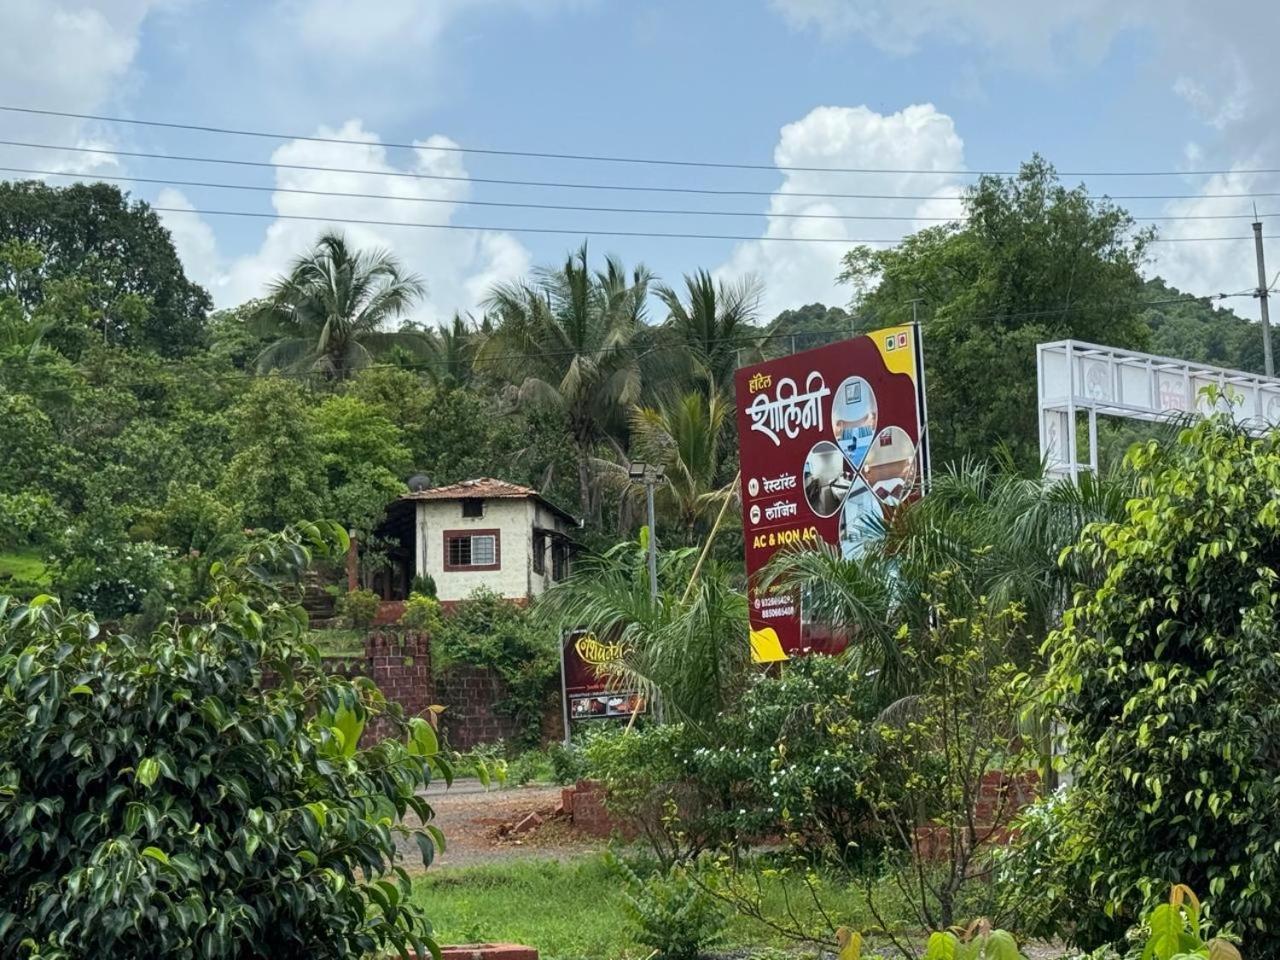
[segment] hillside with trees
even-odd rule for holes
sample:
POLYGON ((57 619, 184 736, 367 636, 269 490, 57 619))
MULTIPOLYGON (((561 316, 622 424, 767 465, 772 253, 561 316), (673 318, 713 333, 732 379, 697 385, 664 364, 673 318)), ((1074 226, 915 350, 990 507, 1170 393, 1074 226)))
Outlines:
MULTIPOLYGON (((672 482, 660 493, 658 530, 667 544, 695 544, 705 536, 737 473, 731 371, 742 364, 910 319, 914 299, 924 327, 935 455, 945 463, 1007 447, 1026 470, 1035 468, 1034 343, 1067 336, 1254 370, 1261 365, 1256 326, 1141 274, 1151 234, 1113 204, 1060 184, 1051 166, 1036 157, 1014 178, 982 178, 968 194, 968 221, 922 230, 891 250, 850 250, 842 277, 853 289, 849 308, 808 303, 767 319, 757 315, 758 285, 722 283, 702 269, 670 282, 582 245, 560 263, 491 290, 480 317, 460 315, 437 329, 414 322, 423 286, 412 268, 385 251, 356 249, 338 233, 322 234, 257 300, 211 313, 209 295, 186 277, 167 231, 147 205, 101 183, 58 189, 33 182, 0 186, 0 442, 9 453, 0 467, 0 579, 20 594, 51 587, 103 615, 134 615, 198 597, 211 561, 241 548, 245 532, 323 516, 367 536, 413 472, 442 484, 484 474, 536 487, 585 520, 584 543, 601 549, 633 534, 642 517, 639 491, 625 480, 631 458, 663 463, 672 482)), ((738 550, 732 509, 717 548, 732 571, 738 550)))

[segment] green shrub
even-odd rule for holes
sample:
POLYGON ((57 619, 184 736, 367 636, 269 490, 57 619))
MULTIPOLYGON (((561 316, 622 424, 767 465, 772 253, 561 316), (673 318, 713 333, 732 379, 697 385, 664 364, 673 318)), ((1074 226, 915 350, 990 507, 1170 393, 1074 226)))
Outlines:
POLYGON ((1250 956, 1280 957, 1280 809, 1275 800, 1280 761, 1280 584, 1280 504, 1275 481, 1280 475, 1280 432, 1254 440, 1221 416, 1197 422, 1170 444, 1150 443, 1132 448, 1127 459, 1139 483, 1122 521, 1092 528, 1074 551, 1106 575, 1100 588, 1082 591, 1045 647, 1051 659, 1048 694, 1060 709, 1074 781, 1065 798, 1077 811, 1063 860, 1077 863, 1075 876, 1086 877, 1116 923, 1133 924, 1170 883, 1183 882, 1204 892, 1216 918, 1241 931, 1250 956))
POLYGON ((76 608, 91 610, 99 617, 112 620, 139 612, 147 595, 157 591, 167 600, 175 590, 175 573, 168 550, 152 542, 133 542, 125 532, 125 515, 112 504, 92 501, 53 552, 51 574, 56 591, 76 608))
POLYGON ((423 631, 433 635, 437 633, 442 622, 441 604, 432 596, 417 592, 412 592, 407 600, 399 624, 407 628, 423 631))
POLYGON ((713 835, 707 816, 707 795, 696 776, 690 776, 690 760, 697 748, 693 736, 680 724, 661 724, 630 730, 614 727, 595 731, 585 739, 583 747, 587 775, 605 786, 607 807, 612 816, 632 828, 647 842, 662 864, 691 860, 701 851, 720 842, 721 836, 713 835))
POLYGON ((437 598, 437 586, 432 576, 428 573, 416 575, 412 578, 410 589, 412 594, 419 594, 433 599, 437 598))
POLYGON ((28 490, 23 490, 13 493, 0 493, 0 549, 9 549, 23 547, 50 547, 58 543, 64 534, 67 521, 66 513, 47 494, 28 490))
POLYGON ((341 550, 345 539, 340 529, 310 527, 269 539, 213 572, 212 597, 190 623, 164 622, 149 636, 102 633, 90 613, 70 613, 48 598, 20 608, 0 597, 0 908, 0 956, 69 960, 105 957, 246 958, 344 958, 409 948, 425 956, 429 927, 409 899, 409 880, 397 867, 396 833, 415 839, 428 862, 434 853, 435 835, 402 827, 409 809, 428 824, 433 812, 418 793, 429 780, 437 745, 429 724, 416 718, 408 723, 408 744, 389 739, 362 751, 357 745, 368 719, 385 711, 404 731, 403 715, 366 681, 329 677, 302 647, 306 612, 282 602, 271 574, 308 560, 307 546, 341 550))
POLYGON ((722 940, 727 919, 719 903, 688 877, 690 866, 681 864, 671 866, 665 871, 642 878, 617 857, 611 862, 626 883, 623 892, 623 909, 633 928, 632 935, 635 941, 654 950, 654 960, 695 960, 705 947, 713 946, 722 940))
POLYGON ((337 604, 339 614, 344 617, 353 629, 366 630, 371 627, 377 615, 380 602, 379 596, 370 589, 355 589, 347 592, 340 597, 337 604))
POLYGON ((689 761, 692 775, 723 799, 718 833, 761 836, 781 829, 802 850, 840 860, 874 854, 885 842, 883 829, 875 824, 875 806, 893 801, 882 788, 889 782, 883 771, 887 759, 876 721, 881 695, 872 682, 839 658, 817 657, 795 658, 780 674, 756 676, 734 708, 720 715, 710 736, 714 747, 696 751, 689 761))
POLYGON ((572 784, 587 775, 587 763, 580 744, 573 742, 566 744, 559 742, 553 742, 547 746, 547 755, 550 763, 552 780, 555 784, 566 785, 572 784))
POLYGON ((433 639, 433 657, 436 668, 444 672, 453 663, 465 663, 492 671, 504 682, 507 696, 493 705, 496 711, 516 719, 521 724, 520 745, 534 745, 540 740, 542 717, 555 691, 559 665, 558 640, 552 629, 534 623, 525 609, 487 590, 480 589, 453 607, 443 619, 433 639))

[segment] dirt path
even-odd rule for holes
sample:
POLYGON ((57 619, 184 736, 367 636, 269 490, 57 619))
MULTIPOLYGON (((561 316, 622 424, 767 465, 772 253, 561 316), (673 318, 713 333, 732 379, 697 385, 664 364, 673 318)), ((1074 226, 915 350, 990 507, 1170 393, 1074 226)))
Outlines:
MULTIPOLYGON (((574 835, 567 820, 550 816, 560 802, 562 788, 553 786, 532 786, 485 790, 477 780, 457 780, 450 789, 434 782, 427 792, 427 798, 435 810, 435 823, 445 834, 446 852, 436 858, 435 867, 460 867, 501 861, 517 857, 532 857, 566 859, 604 848, 604 842, 574 835), (501 829, 516 824, 532 812, 546 819, 537 828, 519 835, 500 836, 501 829)), ((422 864, 416 842, 401 842, 401 848, 410 867, 422 864)), ((416 824, 418 820, 410 815, 409 824, 416 824)))

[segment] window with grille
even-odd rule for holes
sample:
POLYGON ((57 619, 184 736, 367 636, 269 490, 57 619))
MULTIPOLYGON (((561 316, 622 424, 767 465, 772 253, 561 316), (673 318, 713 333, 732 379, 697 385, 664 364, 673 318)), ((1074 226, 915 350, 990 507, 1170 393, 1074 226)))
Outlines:
POLYGON ((499 565, 499 539, 496 530, 480 533, 447 533, 445 539, 445 569, 497 569, 499 565))
POLYGON ((484 501, 480 498, 466 498, 461 501, 462 505, 461 509, 463 518, 480 518, 484 516, 484 501))

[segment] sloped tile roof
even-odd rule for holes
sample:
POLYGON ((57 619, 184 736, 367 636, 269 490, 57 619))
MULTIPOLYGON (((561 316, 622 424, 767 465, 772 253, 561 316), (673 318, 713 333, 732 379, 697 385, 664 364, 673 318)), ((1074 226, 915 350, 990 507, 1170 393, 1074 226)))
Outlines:
POLYGON ((471 498, 490 499, 535 499, 570 522, 577 524, 578 520, 571 514, 547 500, 535 489, 493 478, 481 477, 443 486, 409 492, 401 496, 401 500, 450 500, 471 498))

